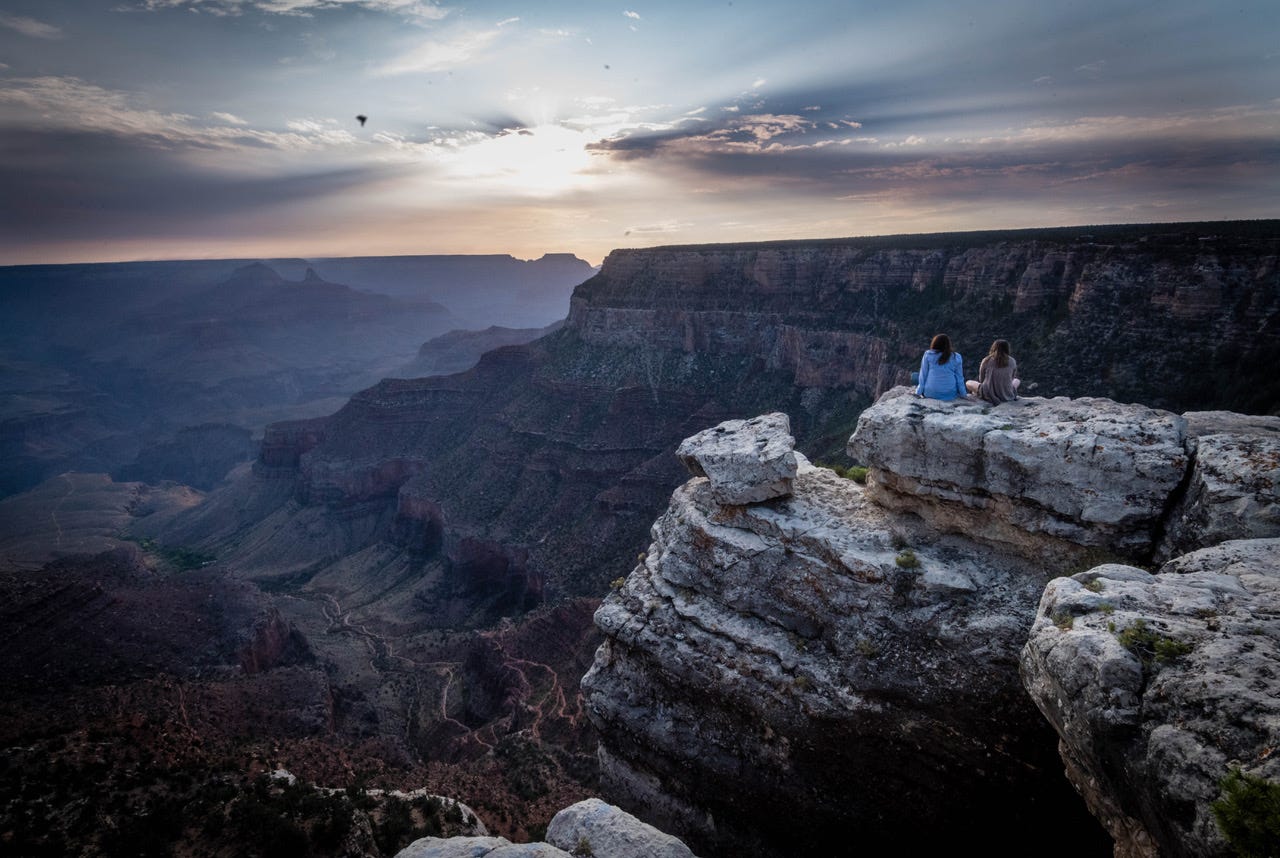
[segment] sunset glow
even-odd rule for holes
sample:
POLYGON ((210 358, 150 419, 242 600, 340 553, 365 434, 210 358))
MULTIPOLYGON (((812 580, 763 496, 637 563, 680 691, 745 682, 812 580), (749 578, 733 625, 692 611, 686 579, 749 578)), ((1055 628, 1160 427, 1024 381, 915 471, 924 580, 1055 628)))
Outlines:
POLYGON ((1280 59, 1274 3, 1250 0, 1227 11, 1181 1, 1160 5, 1091 2, 1059 9, 1028 2, 798 3, 653 4, 626 10, 593 4, 438 3, 421 0, 15 0, 0 19, 0 161, 6 190, 0 216, 0 263, 213 256, 485 252, 574 252, 597 262, 613 247, 1073 224, 1274 217, 1280 197, 1280 59))

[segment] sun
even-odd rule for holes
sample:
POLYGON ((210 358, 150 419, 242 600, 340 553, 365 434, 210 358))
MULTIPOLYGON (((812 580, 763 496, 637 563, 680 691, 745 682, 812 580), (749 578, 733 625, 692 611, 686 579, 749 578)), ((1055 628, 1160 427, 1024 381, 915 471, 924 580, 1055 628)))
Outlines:
POLYGON ((593 138, 582 132, 554 124, 546 124, 535 127, 508 131, 459 149, 448 158, 444 165, 450 177, 464 182, 474 191, 487 191, 519 196, 548 197, 584 188, 590 179, 591 155, 586 147, 593 138))

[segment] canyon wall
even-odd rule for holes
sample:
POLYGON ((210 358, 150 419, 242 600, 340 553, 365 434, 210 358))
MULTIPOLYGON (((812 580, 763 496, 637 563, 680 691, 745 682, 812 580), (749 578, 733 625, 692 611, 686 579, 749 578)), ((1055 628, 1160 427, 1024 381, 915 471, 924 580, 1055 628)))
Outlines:
POLYGON ((771 411, 787 412, 802 450, 818 458, 839 458, 859 412, 890 386, 906 382, 933 332, 947 330, 975 373, 978 358, 993 337, 1010 338, 1028 391, 1040 395, 1102 396, 1176 410, 1223 407, 1260 413, 1280 411, 1280 392, 1269 364, 1280 351, 1280 238, 1254 224, 1216 224, 1189 231, 1182 227, 1096 228, 1088 236, 1062 230, 614 251, 596 276, 576 288, 565 328, 528 345, 496 349, 467 373, 441 378, 387 380, 353 397, 347 406, 302 436, 293 453, 279 431, 269 432, 262 463, 298 461, 296 499, 345 514, 378 499, 376 538, 426 531, 455 563, 464 543, 499 554, 512 569, 512 599, 600 592, 604 584, 626 572, 650 522, 682 475, 671 452, 681 439, 721 420, 771 411))

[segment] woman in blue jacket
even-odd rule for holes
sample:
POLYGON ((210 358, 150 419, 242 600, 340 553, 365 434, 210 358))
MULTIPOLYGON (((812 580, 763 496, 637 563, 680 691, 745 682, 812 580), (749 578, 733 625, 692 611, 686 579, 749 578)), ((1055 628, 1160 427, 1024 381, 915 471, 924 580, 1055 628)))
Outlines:
POLYGON ((966 390, 961 355, 953 351, 948 335, 938 334, 932 340, 929 348, 922 357, 916 393, 922 396, 943 400, 950 400, 966 397, 966 390))

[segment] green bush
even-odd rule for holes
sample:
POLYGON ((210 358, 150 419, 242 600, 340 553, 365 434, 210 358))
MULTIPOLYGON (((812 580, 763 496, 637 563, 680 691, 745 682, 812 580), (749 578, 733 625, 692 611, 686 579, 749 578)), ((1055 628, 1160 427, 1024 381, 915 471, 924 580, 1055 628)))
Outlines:
POLYGON ((920 562, 918 558, 912 550, 903 548, 895 559, 895 563, 898 567, 906 569, 916 568, 920 566, 920 562))
POLYGON ((1280 854, 1280 784, 1233 768, 1220 782, 1221 797, 1210 805, 1219 828, 1230 844, 1242 858, 1277 858, 1280 854))
POLYGON ((1144 619, 1137 619, 1117 635, 1120 644, 1140 658, 1144 665, 1149 667, 1155 662, 1167 662, 1192 652, 1193 646, 1161 634, 1149 628, 1144 619))
POLYGON ((860 484, 866 485, 867 480, 867 475, 870 468, 863 466, 851 466, 846 469, 845 476, 860 484))

